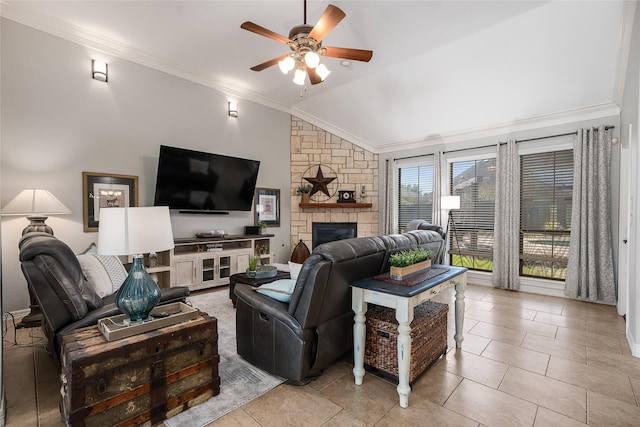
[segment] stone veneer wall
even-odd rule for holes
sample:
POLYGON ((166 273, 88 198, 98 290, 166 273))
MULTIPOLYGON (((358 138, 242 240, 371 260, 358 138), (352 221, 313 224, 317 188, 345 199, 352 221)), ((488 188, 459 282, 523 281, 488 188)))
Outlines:
MULTIPOLYGON (((357 222, 358 238, 379 235, 378 225, 379 203, 378 174, 379 170, 378 156, 296 117, 292 116, 291 125, 291 251, 301 238, 311 251, 312 239, 312 222, 357 222), (303 181, 303 175, 308 168, 318 164, 329 167, 323 169, 325 177, 330 177, 330 167, 337 175, 340 190, 355 190, 357 202, 372 203, 372 208, 299 208, 300 196, 296 194, 296 189, 303 181), (366 195, 361 198, 361 189, 364 184, 366 195)), ((337 194, 325 202, 334 204, 337 200, 337 194)), ((313 170, 308 176, 315 176, 315 170, 313 170)))

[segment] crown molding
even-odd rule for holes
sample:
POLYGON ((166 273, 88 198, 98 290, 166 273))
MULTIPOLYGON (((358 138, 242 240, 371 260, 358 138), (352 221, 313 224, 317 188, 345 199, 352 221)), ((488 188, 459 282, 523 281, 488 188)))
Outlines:
POLYGON ((374 145, 351 133, 319 118, 296 108, 292 108, 291 114, 375 154, 380 154, 433 146, 439 146, 488 137, 501 137, 512 133, 519 132, 545 127, 555 126, 620 115, 620 109, 618 105, 611 103, 604 103, 596 105, 536 116, 511 122, 492 125, 404 141, 390 142, 380 146, 374 145))
POLYGON ((444 145, 488 137, 497 137, 544 127, 556 126, 614 116, 621 114, 619 106, 613 103, 603 103, 564 111, 540 115, 505 123, 497 124, 437 135, 430 136, 414 140, 393 142, 376 148, 379 154, 426 147, 437 145, 444 145))

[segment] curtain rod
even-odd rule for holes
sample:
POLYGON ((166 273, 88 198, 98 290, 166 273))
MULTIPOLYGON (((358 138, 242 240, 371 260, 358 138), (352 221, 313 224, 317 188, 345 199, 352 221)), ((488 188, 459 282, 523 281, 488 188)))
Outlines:
MULTIPOLYGON (((577 131, 573 132, 571 132, 562 134, 533 138, 521 140, 517 140, 515 141, 516 143, 533 141, 538 140, 551 138, 556 137, 566 136, 573 135, 577 135, 577 131)), ((605 126, 605 130, 613 129, 616 127, 614 126, 605 126)))
MULTIPOLYGON (((558 137, 573 135, 577 135, 577 131, 574 132, 545 136, 515 141, 516 143, 527 142, 558 137)), ((465 151, 484 148, 494 147, 496 144, 487 145, 453 150, 443 151, 444 154, 457 152, 461 151, 465 151)), ((414 158, 423 157, 431 155, 435 155, 432 153, 430 154, 416 155, 398 158, 393 158, 394 161, 414 158)), ((616 126, 605 126, 605 130, 614 129, 616 126)), ((507 142, 499 142, 503 144, 507 142)))

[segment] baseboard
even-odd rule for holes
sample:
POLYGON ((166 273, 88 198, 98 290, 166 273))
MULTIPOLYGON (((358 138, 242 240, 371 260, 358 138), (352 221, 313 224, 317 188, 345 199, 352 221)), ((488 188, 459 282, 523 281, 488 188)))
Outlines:
MULTIPOLYGON (((564 298, 568 298, 564 293, 564 287, 561 283, 526 277, 520 277, 520 289, 518 291, 547 296, 551 296, 564 298)), ((487 287, 493 287, 491 273, 475 271, 468 271, 467 283, 487 287)))
POLYGON ((28 307, 27 309, 25 309, 17 310, 6 313, 5 311, 4 315, 10 314, 14 319, 16 323, 16 324, 24 317, 28 315, 31 311, 28 307))
POLYGON ((640 343, 636 343, 634 340, 633 336, 627 328, 626 336, 628 344, 629 344, 632 356, 637 357, 635 358, 640 358, 640 343))

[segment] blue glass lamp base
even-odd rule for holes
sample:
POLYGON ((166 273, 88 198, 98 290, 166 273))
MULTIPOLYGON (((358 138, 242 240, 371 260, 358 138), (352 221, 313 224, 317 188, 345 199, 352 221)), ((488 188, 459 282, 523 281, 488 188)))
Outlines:
POLYGON ((124 313, 128 315, 130 322, 140 322, 147 319, 151 310, 157 305, 160 300, 160 290, 158 286, 145 270, 142 256, 135 255, 133 259, 133 264, 130 273, 120 288, 117 292, 115 303, 118 308, 124 313))

